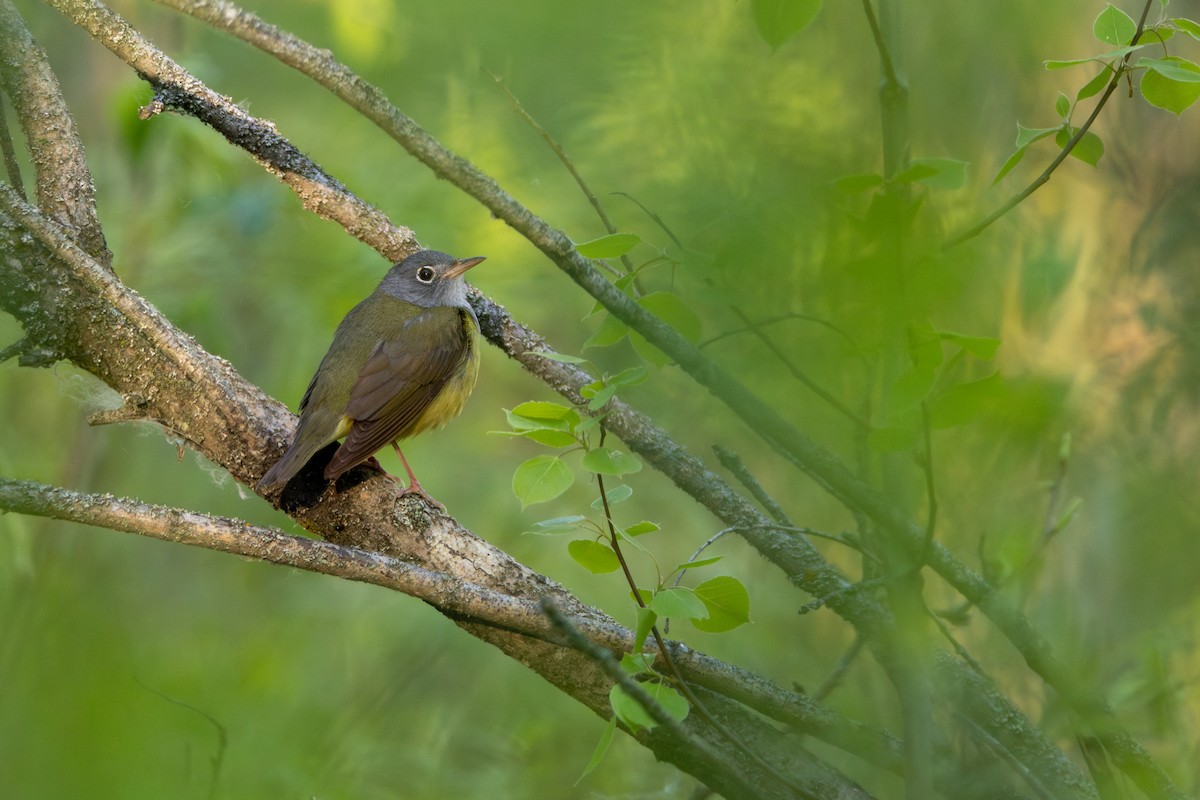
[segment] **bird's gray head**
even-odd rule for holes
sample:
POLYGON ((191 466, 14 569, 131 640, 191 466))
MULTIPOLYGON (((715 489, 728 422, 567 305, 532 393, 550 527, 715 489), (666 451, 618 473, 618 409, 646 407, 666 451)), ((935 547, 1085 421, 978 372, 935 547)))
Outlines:
POLYGON ((462 275, 469 269, 483 261, 483 257, 459 259, 438 251, 423 250, 413 254, 391 268, 380 283, 379 290, 400 299, 422 307, 466 306, 466 285, 462 275))

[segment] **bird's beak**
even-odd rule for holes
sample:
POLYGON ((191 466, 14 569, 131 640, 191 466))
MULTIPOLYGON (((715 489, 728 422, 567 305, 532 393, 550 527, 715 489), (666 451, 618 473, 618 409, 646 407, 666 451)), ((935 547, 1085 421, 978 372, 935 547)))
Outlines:
POLYGON ((473 267, 484 261, 486 257, 474 257, 457 260, 448 268, 444 274, 444 278, 455 278, 460 276, 473 267))

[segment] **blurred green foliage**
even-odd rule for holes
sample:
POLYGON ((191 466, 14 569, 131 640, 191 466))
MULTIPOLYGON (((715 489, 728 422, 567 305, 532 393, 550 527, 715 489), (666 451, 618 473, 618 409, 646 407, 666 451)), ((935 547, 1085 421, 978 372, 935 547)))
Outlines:
MULTIPOLYGON (((1041 69, 1043 59, 1094 50, 1095 1, 975 3, 936 16, 911 8, 904 40, 912 153, 935 171, 914 173, 899 206, 880 193, 879 60, 858 4, 827 3, 800 36, 780 39, 771 3, 616 1, 602 4, 263 0, 253 7, 263 18, 337 54, 445 144, 491 174, 515 196, 581 243, 607 233, 557 159, 515 113, 488 73, 497 74, 567 151, 622 231, 641 237, 629 254, 637 265, 667 257, 639 275, 648 297, 681 297, 707 353, 849 463, 860 457, 853 423, 808 390, 732 309, 755 321, 795 369, 883 430, 871 478, 922 520, 925 489, 911 413, 923 397, 940 398, 932 439, 941 541, 1012 590, 1059 649, 1106 689, 1120 716, 1186 787, 1195 789, 1200 700, 1195 693, 1200 370, 1197 124, 1117 95, 1095 128, 1107 145, 1098 169, 1072 160, 1031 200, 976 239, 944 253, 938 243, 991 210, 1044 167, 1035 148, 996 189, 989 185, 1011 151, 1015 125, 1058 126, 1056 94, 1074 97, 1092 75, 1041 69), (1074 498, 1081 499, 1068 524, 1044 540, 1074 498)), ((574 786, 605 724, 418 602, 378 590, 99 530, 0 515, 0 793, 15 798, 687 796, 692 783, 619 735, 608 763, 574 786)), ((118 274, 205 346, 294 409, 342 314, 373 287, 387 265, 336 226, 305 213, 288 190, 193 119, 134 117, 149 92, 121 63, 40 4, 20 7, 59 74, 85 140, 118 274)), ((344 183, 438 249, 490 258, 471 280, 565 353, 581 353, 604 323, 583 294, 529 246, 324 92, 260 53, 152 4, 130 0, 116 7, 198 77, 266 119, 344 183)), ((0 364, 0 474, 91 491, 105 491, 297 529, 284 517, 150 426, 87 427, 87 413, 117 403, 111 392, 67 365, 32 371, 0 364)), ((576 565, 560 538, 521 535, 541 518, 586 512, 596 485, 579 479, 551 503, 523 510, 511 490, 514 469, 545 450, 519 438, 488 436, 520 402, 557 398, 489 348, 477 392, 460 420, 404 448, 424 484, 469 528, 633 626, 627 587, 576 565)), ((720 635, 672 629, 692 644, 789 685, 818 686, 854 637, 830 612, 797 614, 804 601, 777 572, 729 535, 707 552, 750 589, 754 623, 720 635)), ((704 458, 714 442, 733 448, 800 524, 836 534, 855 520, 669 365, 618 391, 704 458)), ((656 521, 655 548, 663 563, 683 563, 721 525, 652 470, 638 472, 620 524, 656 521)), ((1033 716, 1055 730, 1057 709, 989 627, 970 614, 954 629, 1033 716)), ((890 686, 869 658, 860 657, 829 702, 847 715, 898 728, 890 686)), ((584 353, 609 375, 642 363, 643 347, 610 329, 611 344, 584 353)), ((837 544, 817 544, 854 575, 858 561, 837 544)), ((934 579, 927 596, 938 609, 958 600, 934 579)), ((898 791, 891 777, 862 778, 885 797, 898 791)), ((18 326, 2 318, 0 346, 20 337, 18 326)), ((1199 17, 1195 2, 1175 1, 1171 13, 1199 17)))

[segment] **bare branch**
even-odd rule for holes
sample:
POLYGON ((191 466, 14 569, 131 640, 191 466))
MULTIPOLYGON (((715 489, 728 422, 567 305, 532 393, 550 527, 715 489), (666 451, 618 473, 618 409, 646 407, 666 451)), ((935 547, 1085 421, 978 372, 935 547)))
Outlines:
MULTIPOLYGON (((84 250, 106 265, 111 265, 111 254, 107 249, 96 211, 94 184, 84 156, 83 145, 56 78, 42 50, 34 41, 11 0, 0 0, 0 79, 11 101, 31 155, 36 175, 37 203, 42 210, 74 233, 84 250)), ((9 154, 10 146, 4 149, 11 179, 16 167, 9 154)), ((12 185, 24 195, 18 174, 12 185)), ((6 130, 2 138, 8 141, 6 130)))

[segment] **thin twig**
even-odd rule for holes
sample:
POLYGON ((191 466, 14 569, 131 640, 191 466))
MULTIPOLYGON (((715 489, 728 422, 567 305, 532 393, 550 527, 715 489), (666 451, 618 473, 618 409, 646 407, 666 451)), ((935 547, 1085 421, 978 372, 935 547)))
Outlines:
POLYGON ((862 648, 864 642, 861 636, 856 636, 852 643, 840 657, 831 672, 817 689, 812 693, 815 698, 825 699, 837 687, 862 648))
POLYGON ((871 426, 868 422, 862 419, 852 410, 810 378, 792 362, 775 341, 764 333, 758 325, 749 318, 742 310, 732 305, 731 309, 760 339, 793 376, 855 425, 860 428, 869 430, 871 426))
POLYGON ((739 456, 730 450, 720 445, 714 445, 713 450, 721 464, 735 476, 739 481, 779 524, 790 527, 795 525, 786 513, 749 470, 739 456))
MULTIPOLYGON (((1055 157, 1039 176, 1024 189, 1013 196, 997 210, 982 220, 948 239, 942 246, 943 251, 954 247, 976 236, 1017 206, 1048 181, 1053 173, 1065 160, 1087 133, 1114 92, 1120 84, 1122 75, 1127 73, 1133 51, 1123 56, 1121 69, 1114 70, 1114 74, 1103 94, 1084 123, 1070 138, 1055 157)), ((1136 44, 1145 30, 1145 23, 1153 0, 1146 0, 1144 7, 1131 43, 1136 44)))

